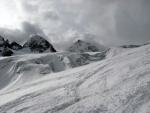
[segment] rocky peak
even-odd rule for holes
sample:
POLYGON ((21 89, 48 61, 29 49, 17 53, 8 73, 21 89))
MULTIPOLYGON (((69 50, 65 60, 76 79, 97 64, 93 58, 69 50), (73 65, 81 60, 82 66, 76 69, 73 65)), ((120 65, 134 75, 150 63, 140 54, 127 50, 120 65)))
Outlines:
POLYGON ((87 42, 86 42, 82 40, 78 40, 74 43, 73 44, 73 45, 69 47, 69 49, 68 50, 72 52, 95 52, 100 50, 96 47, 97 46, 91 43, 87 42))
POLYGON ((10 45, 8 40, 4 41, 6 40, 1 36, 0 37, 0 55, 3 56, 10 56, 14 53, 9 49, 10 45))
POLYGON ((76 43, 80 43, 84 41, 79 40, 78 39, 76 43))
POLYGON ((49 49, 50 52, 56 52, 56 51, 52 45, 46 40, 42 37, 38 35, 34 35, 36 36, 32 36, 23 46, 23 48, 28 48, 33 52, 37 52, 42 53, 47 50, 49 49))

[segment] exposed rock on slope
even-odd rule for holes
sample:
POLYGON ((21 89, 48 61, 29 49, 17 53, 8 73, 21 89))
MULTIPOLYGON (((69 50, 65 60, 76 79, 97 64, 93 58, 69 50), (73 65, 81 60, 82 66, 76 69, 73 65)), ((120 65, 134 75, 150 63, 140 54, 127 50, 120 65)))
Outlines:
POLYGON ((9 41, 7 39, 6 42, 2 36, 0 36, 0 56, 10 56, 14 53, 9 49, 10 44, 9 46, 9 41))
POLYGON ((133 48, 140 47, 140 45, 124 45, 119 47, 126 48, 133 48))
POLYGON ((37 35, 33 36, 23 45, 23 48, 29 48, 32 52, 36 52, 43 53, 45 51, 49 49, 50 52, 56 52, 56 51, 52 45, 46 40, 42 37, 37 35))

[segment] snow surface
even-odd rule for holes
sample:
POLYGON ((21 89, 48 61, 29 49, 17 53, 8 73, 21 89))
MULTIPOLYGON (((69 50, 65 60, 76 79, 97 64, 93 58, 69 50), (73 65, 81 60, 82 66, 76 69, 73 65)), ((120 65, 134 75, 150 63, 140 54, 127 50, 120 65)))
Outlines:
POLYGON ((0 113, 148 113, 150 110, 150 45, 146 45, 141 47, 132 49, 122 49, 118 48, 112 49, 106 53, 99 53, 90 55, 86 53, 85 54, 64 52, 60 53, 40 54, 36 54, 20 55, 6 58, 0 57, 0 88, 1 86, 0 95, 0 113), (107 54, 105 58, 104 56, 107 54))

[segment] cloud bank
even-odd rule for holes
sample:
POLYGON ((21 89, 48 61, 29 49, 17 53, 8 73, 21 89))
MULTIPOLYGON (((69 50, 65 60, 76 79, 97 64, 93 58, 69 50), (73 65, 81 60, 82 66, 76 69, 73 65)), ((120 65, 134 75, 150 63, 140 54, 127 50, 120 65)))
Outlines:
POLYGON ((8 0, 6 1, 1 1, 0 4, 4 7, 0 9, 5 9, 5 14, 2 13, 0 21, 3 23, 0 27, 0 35, 11 40, 17 40, 18 42, 22 42, 30 37, 30 35, 38 34, 43 36, 43 37, 48 39, 58 50, 64 49, 74 42, 76 39, 80 39, 89 40, 89 38, 101 44, 108 46, 115 46, 125 44, 141 44, 147 42, 150 38, 150 12, 149 14, 150 8, 150 1, 148 0, 88 0, 30 0, 8 0), (13 21, 8 19, 9 15, 14 15, 13 21))

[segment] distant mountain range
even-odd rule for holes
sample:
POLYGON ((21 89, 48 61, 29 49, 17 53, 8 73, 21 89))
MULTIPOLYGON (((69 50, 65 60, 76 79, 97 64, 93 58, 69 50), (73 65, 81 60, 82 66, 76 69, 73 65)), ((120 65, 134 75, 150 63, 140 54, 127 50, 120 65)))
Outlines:
POLYGON ((16 42, 9 43, 9 40, 5 40, 1 35, 0 38, 0 55, 3 56, 10 56, 16 53, 18 53, 17 51, 30 53, 31 52, 37 53, 50 52, 57 52, 51 44, 46 40, 42 37, 38 35, 34 35, 36 36, 29 37, 31 38, 22 46, 16 42))
MULTIPOLYGON (((24 43, 23 46, 19 44, 18 43, 13 41, 11 44, 8 39, 6 41, 1 35, 0 38, 0 56, 5 56, 20 55, 28 53, 42 53, 57 52, 55 48, 54 48, 52 44, 50 44, 47 40, 42 37, 38 35, 33 35, 35 36, 31 36, 29 40, 24 43)), ((98 52, 105 51, 106 49, 105 47, 99 44, 100 45, 90 42, 89 42, 82 40, 78 40, 74 42, 67 50, 67 51, 74 52, 98 52)), ((134 48, 142 46, 142 45, 124 45, 119 47, 123 48, 134 48)), ((142 44, 145 45, 146 45, 150 43, 150 41, 146 42, 148 43, 142 44)))
MULTIPOLYGON (((30 39, 23 44, 23 46, 19 44, 16 42, 9 43, 9 40, 5 40, 1 35, 0 38, 0 55, 3 56, 7 56, 18 55, 28 53, 36 53, 53 52, 57 52, 55 48, 54 48, 52 44, 50 44, 47 40, 42 37, 38 35, 33 35, 35 36, 30 37, 30 39)), ((87 42, 83 40, 78 40, 72 44, 68 49, 67 51, 74 52, 97 52, 101 50, 94 44, 89 42, 87 42)))

